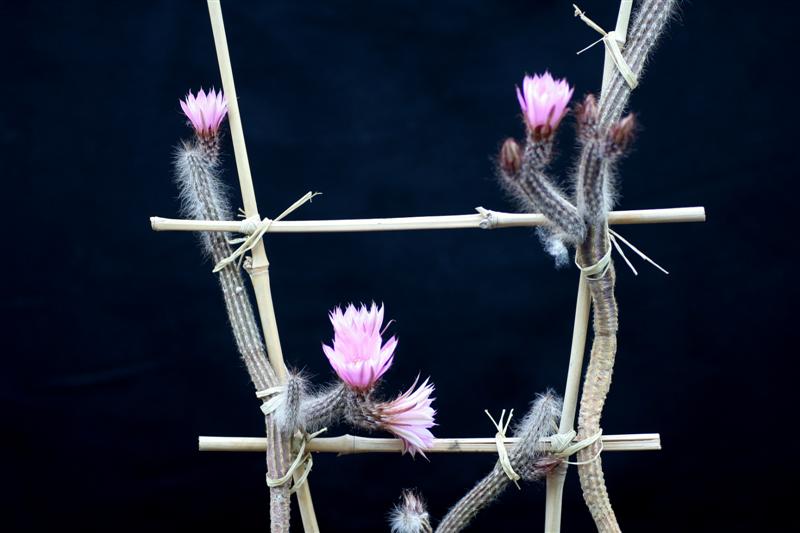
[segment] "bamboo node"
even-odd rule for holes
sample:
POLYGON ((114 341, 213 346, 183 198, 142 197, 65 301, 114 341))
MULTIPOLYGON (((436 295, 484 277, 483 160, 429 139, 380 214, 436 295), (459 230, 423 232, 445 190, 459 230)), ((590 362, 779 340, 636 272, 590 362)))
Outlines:
POLYGON ((480 206, 479 206, 474 209, 482 216, 482 218, 479 223, 479 229, 489 230, 493 229, 498 226, 499 222, 497 214, 493 211, 492 211, 480 206))

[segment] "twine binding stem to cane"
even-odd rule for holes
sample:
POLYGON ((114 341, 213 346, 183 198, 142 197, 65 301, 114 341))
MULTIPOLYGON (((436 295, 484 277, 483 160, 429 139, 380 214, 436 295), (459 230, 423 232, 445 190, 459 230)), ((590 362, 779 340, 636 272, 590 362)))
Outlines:
POLYGON ((289 491, 290 494, 296 492, 305 482, 313 466, 313 459, 311 453, 306 451, 306 445, 314 438, 328 429, 323 428, 311 434, 304 433, 296 435, 293 442, 299 446, 295 458, 284 475, 279 478, 272 479, 267 474, 266 479, 267 486, 271 488, 275 487, 282 486, 291 481, 295 473, 299 468, 303 468, 301 475, 295 479, 289 491))
POLYGON ((507 477, 520 489, 518 482, 521 476, 515 472, 511 464, 507 450, 505 446, 506 432, 513 416, 513 409, 510 410, 508 418, 504 420, 506 411, 504 408, 498 420, 494 419, 487 409, 484 411, 498 431, 495 435, 495 441, 498 453, 498 459, 501 466, 507 477))
POLYGON ((616 249, 634 275, 638 275, 638 271, 628 259, 618 241, 620 241, 627 246, 644 260, 651 264, 667 275, 670 273, 650 258, 643 252, 623 237, 617 232, 608 228, 608 237, 610 242, 614 246, 608 246, 607 252, 594 264, 582 267, 575 257, 575 265, 588 280, 597 280, 604 277, 610 265, 612 250, 616 249))
POLYGON ((268 231, 273 222, 281 220, 306 203, 312 200, 312 198, 323 193, 309 191, 281 213, 274 220, 267 217, 257 223, 253 220, 247 218, 243 223, 243 229, 245 233, 251 233, 248 237, 230 240, 231 244, 242 244, 235 250, 227 257, 218 262, 214 267, 213 272, 218 272, 231 263, 243 260, 244 254, 253 248, 268 231))
POLYGON ((602 435, 602 429, 593 435, 577 442, 572 442, 576 435, 575 430, 571 430, 565 433, 558 433, 550 436, 551 448, 554 456, 562 458, 564 463, 578 466, 588 464, 597 460, 600 456, 603 450, 602 435), (568 461, 567 458, 581 450, 592 445, 600 440, 600 447, 596 455, 589 459, 584 461, 568 461))
POLYGON ((263 399, 272 396, 272 398, 263 402, 260 408, 264 415, 269 415, 277 409, 280 403, 281 399, 278 395, 286 391, 286 385, 278 385, 280 386, 275 386, 255 392, 257 397, 263 399))
POLYGON ((575 11, 575 16, 579 18, 590 27, 602 35, 602 37, 577 53, 580 54, 602 41, 609 52, 615 65, 632 90, 638 85, 638 80, 636 75, 632 70, 623 56, 619 45, 625 44, 625 35, 620 35, 615 31, 606 32, 603 28, 587 17, 584 12, 577 5, 573 4, 575 11))

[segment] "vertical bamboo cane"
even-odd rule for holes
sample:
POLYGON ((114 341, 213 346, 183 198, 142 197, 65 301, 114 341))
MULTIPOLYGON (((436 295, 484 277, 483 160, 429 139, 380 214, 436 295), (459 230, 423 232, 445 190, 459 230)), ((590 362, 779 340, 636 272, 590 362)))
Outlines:
MULTIPOLYGON (((574 424, 588 328, 591 300, 585 278, 581 274, 579 282, 569 366, 558 433, 564 433, 574 429, 574 424)), ((561 519, 563 491, 568 465, 563 463, 546 478, 545 533, 560 533, 561 519)), ((621 0, 614 33, 622 39, 626 38, 632 5, 632 0, 621 0)), ((610 81, 616 67, 610 52, 605 50, 604 66, 601 91, 605 91, 610 81)))
MULTIPOLYGON (((579 281, 569 364, 559 428, 559 433, 565 433, 573 429, 579 392, 588 326, 591 299, 585 278, 581 275, 579 281)), ((560 529, 563 489, 567 471, 568 465, 563 463, 547 476, 546 487, 545 533, 558 533, 560 529)))
MULTIPOLYGON (((621 0, 615 28, 615 35, 622 40, 621 48, 627 36, 628 27, 633 0, 621 0)), ((605 52, 604 67, 601 90, 605 91, 610 82, 616 68, 610 52, 606 48, 605 52)))
MULTIPOLYGON (((228 118, 245 214, 249 218, 259 216, 244 138, 223 19, 219 0, 208 0, 208 5, 223 87, 228 103, 228 118)), ((286 382, 286 369, 281 348, 269 279, 269 263, 263 241, 259 241, 252 251, 252 266, 249 271, 255 294, 268 355, 272 367, 281 382, 286 382)), ((307 480, 296 492, 304 529, 306 533, 315 533, 319 532, 308 482, 307 480)))

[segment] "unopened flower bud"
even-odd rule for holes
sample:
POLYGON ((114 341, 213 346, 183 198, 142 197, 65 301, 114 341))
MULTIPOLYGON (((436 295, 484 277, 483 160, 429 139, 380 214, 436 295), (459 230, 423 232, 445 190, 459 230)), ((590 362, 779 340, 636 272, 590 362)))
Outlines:
POLYGON ((610 128, 609 137, 614 149, 619 152, 624 151, 630 144, 634 137, 636 126, 635 114, 631 113, 626 116, 610 128))
POLYGON ((564 459, 550 455, 539 458, 535 462, 535 471, 542 477, 546 476, 552 472, 557 467, 563 462, 564 459))
POLYGON ((591 94, 588 94, 581 103, 576 106, 575 111, 575 115, 579 130, 583 132, 596 125, 598 116, 597 102, 595 97, 591 94))
POLYGON ((520 170, 522 162, 521 148, 515 139, 511 138, 507 138, 504 142, 501 148, 499 156, 499 165, 504 172, 512 176, 517 174, 520 170))

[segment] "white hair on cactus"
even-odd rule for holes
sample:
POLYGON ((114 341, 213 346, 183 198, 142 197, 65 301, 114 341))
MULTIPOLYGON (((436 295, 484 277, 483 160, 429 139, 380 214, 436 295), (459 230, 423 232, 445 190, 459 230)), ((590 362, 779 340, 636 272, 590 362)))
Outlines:
POLYGON ((276 396, 274 400, 275 404, 274 419, 277 426, 283 433, 290 434, 297 430, 305 427, 306 423, 303 409, 301 403, 307 387, 306 380, 300 373, 290 373, 285 386, 286 388, 276 396))
POLYGON ((551 229, 547 227, 537 227, 537 233, 546 252, 554 258, 556 267, 559 268, 566 266, 569 261, 569 252, 560 235, 553 233, 551 229))
POLYGON ((420 495, 416 492, 411 490, 404 490, 401 496, 401 501, 395 505, 389 515, 390 527, 392 533, 430 533, 432 530, 424 502, 420 495))
MULTIPOLYGON (((208 153, 208 149, 201 145, 190 142, 184 142, 176 148, 174 159, 175 181, 178 186, 182 214, 188 218, 200 220, 209 218, 213 220, 230 220, 230 209, 225 186, 219 178, 218 159, 215 155, 208 153)), ((208 253, 210 244, 207 233, 202 233, 202 241, 208 253)))

